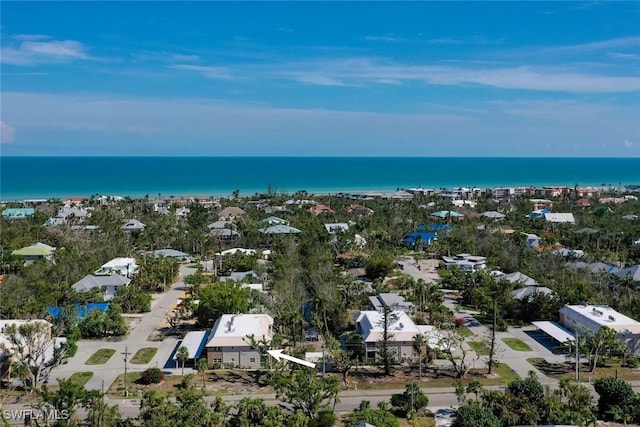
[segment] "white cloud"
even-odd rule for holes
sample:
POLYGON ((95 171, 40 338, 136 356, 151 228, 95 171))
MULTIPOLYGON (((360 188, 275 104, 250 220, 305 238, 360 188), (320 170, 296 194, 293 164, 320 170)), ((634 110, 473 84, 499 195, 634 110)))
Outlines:
POLYGON ((98 95, 75 95, 3 92, 3 118, 20 130, 20 140, 29 142, 30 146, 54 151, 51 139, 76 143, 75 153, 84 153, 86 149, 108 153, 135 145, 141 153, 162 148, 166 154, 239 155, 280 155, 301 152, 308 154, 358 155, 364 153, 371 155, 450 155, 455 152, 471 155, 542 155, 539 150, 544 142, 554 149, 550 155, 581 156, 588 155, 619 156, 630 155, 619 141, 637 141, 640 136, 637 129, 638 115, 634 109, 569 101, 539 101, 531 100, 492 102, 470 102, 444 104, 422 104, 417 112, 409 114, 366 111, 345 111, 311 108, 279 108, 274 106, 206 99, 172 99, 98 95), (608 143, 608 149, 602 149, 602 143, 608 143))
POLYGON ((368 41, 373 41, 392 42, 401 42, 405 40, 401 38, 392 34, 386 34, 388 35, 378 36, 365 36, 364 39, 368 41))
POLYGON ((275 75, 288 76, 302 83, 326 85, 333 83, 337 85, 360 85, 390 82, 396 84, 400 82, 421 82, 433 85, 459 86, 464 85, 478 85, 501 88, 559 92, 592 93, 619 93, 640 91, 640 76, 615 76, 590 74, 559 67, 492 67, 478 68, 476 64, 470 63, 466 66, 414 65, 386 62, 370 58, 350 58, 349 59, 323 60, 285 64, 279 69, 265 70, 263 74, 270 72, 275 75))
POLYGON ((194 62, 199 60, 201 58, 197 55, 196 55, 174 54, 171 58, 175 61, 186 62, 194 62))
POLYGON ((0 143, 2 144, 11 143, 15 141, 15 129, 10 126, 5 122, 4 121, 0 121, 0 143))
POLYGON ((20 34, 12 37, 13 39, 21 41, 27 41, 46 40, 51 39, 51 37, 47 35, 39 34, 20 34))
POLYGON ((200 73, 204 76, 208 78, 224 80, 232 80, 237 78, 231 69, 227 67, 219 66, 204 66, 184 64, 176 64, 167 66, 172 69, 179 70, 194 71, 200 73))
POLYGON ((0 62, 4 64, 27 66, 31 66, 44 63, 52 63, 83 59, 89 59, 85 46, 80 42, 72 40, 46 40, 44 35, 35 35, 30 38, 26 35, 22 35, 18 40, 21 40, 18 46, 2 46, 0 54, 0 62))
POLYGON ((631 148, 635 146, 635 142, 628 140, 624 140, 623 143, 624 147, 627 148, 631 148))
POLYGON ((609 57, 619 59, 636 59, 640 58, 640 55, 633 53, 621 53, 616 52, 608 54, 609 57))
POLYGON ((314 85, 325 86, 350 86, 342 81, 335 78, 330 77, 326 76, 309 74, 295 75, 294 77, 297 81, 301 83, 314 85))

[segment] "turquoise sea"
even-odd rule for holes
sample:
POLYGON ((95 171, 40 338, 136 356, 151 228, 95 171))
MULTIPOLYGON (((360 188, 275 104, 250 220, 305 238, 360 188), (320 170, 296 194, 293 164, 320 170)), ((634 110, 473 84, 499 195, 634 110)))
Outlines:
POLYGON ((201 197, 206 196, 229 195, 237 188, 244 196, 267 192, 268 187, 280 193, 293 193, 300 190, 316 193, 387 191, 410 187, 434 188, 466 186, 471 187, 567 185, 571 186, 640 184, 640 158, 549 158, 371 157, 0 157, 0 201, 40 198, 62 198, 71 196, 112 195, 140 197, 192 195, 201 197))

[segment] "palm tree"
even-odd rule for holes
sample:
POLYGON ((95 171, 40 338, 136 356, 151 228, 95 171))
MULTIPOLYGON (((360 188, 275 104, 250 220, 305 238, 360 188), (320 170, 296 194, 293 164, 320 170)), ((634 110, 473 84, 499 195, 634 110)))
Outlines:
POLYGON ((423 334, 418 334, 413 337, 413 349, 418 352, 418 359, 419 377, 420 382, 422 378, 422 372, 423 350, 426 346, 427 342, 423 334))
POLYGON ((189 352, 188 350, 185 346, 181 346, 178 350, 176 354, 176 360, 181 363, 182 373, 183 376, 184 374, 184 365, 186 361, 189 357, 189 352))
POLYGON ((205 390, 206 386, 206 378, 205 374, 207 369, 208 369, 208 364, 207 359, 203 358, 202 358, 197 361, 196 368, 198 372, 202 373, 203 386, 203 390, 205 390))

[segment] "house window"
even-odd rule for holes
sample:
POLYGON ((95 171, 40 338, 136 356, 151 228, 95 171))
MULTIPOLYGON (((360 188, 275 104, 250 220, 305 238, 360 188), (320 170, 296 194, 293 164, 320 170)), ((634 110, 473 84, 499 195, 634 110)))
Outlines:
POLYGON ((255 363, 255 358, 250 358, 250 362, 253 363, 255 363))
POLYGON ((222 363, 222 359, 216 358, 214 358, 212 362, 215 363, 222 363))

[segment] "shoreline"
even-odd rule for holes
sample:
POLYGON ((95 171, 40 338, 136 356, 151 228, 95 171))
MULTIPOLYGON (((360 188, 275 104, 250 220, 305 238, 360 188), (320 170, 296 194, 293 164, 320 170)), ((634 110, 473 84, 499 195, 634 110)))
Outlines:
MULTIPOLYGON (((89 199, 94 196, 118 197, 136 199, 163 200, 173 199, 177 200, 194 199, 205 200, 210 199, 231 198, 234 191, 239 190, 240 198, 250 198, 256 196, 264 196, 268 195, 267 191, 241 189, 216 190, 211 192, 193 191, 188 190, 177 192, 153 191, 149 192, 139 191, 126 193, 117 191, 86 194, 79 192, 61 192, 53 194, 34 193, 7 198, 0 193, 0 204, 15 203, 43 202, 51 200, 67 200, 71 198, 82 198, 89 199)), ((316 189, 301 189, 294 191, 279 190, 273 187, 272 196, 292 196, 297 193, 305 192, 308 197, 336 196, 342 194, 346 195, 367 197, 365 196, 381 197, 399 190, 405 191, 428 190, 437 193, 459 188, 478 189, 484 192, 495 189, 519 189, 568 188, 573 189, 575 185, 556 183, 540 185, 499 185, 449 186, 445 187, 427 186, 391 186, 383 187, 316 189)), ((615 185, 609 184, 588 184, 576 186, 580 189, 594 189, 600 191, 639 191, 631 187, 640 187, 640 184, 632 183, 620 183, 615 185)))

